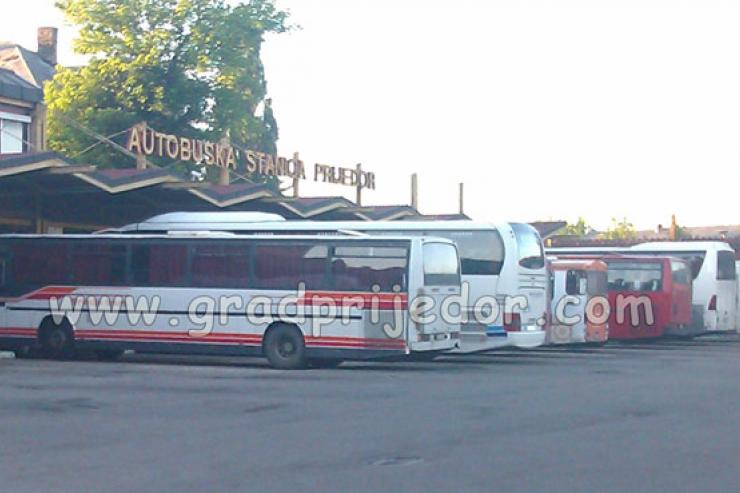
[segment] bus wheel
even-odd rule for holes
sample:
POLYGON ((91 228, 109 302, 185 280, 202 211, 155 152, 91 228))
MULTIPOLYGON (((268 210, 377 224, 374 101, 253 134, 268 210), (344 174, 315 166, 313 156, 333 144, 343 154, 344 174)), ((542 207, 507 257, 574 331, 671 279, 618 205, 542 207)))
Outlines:
POLYGON ((279 369, 301 369, 306 367, 307 361, 305 355, 305 342, 301 331, 296 327, 291 325, 279 324, 269 328, 264 338, 263 347, 264 353, 272 367, 279 369))
POLYGON ((104 361, 109 362, 118 360, 125 352, 122 350, 96 350, 95 353, 96 358, 100 361, 104 361))
POLYGON ((39 329, 38 336, 42 354, 47 358, 58 359, 68 359, 74 356, 74 337, 72 327, 65 318, 60 324, 56 324, 50 317, 43 321, 39 329))
POLYGON ((322 369, 338 368, 344 361, 340 359, 318 358, 311 358, 308 363, 311 368, 322 369))

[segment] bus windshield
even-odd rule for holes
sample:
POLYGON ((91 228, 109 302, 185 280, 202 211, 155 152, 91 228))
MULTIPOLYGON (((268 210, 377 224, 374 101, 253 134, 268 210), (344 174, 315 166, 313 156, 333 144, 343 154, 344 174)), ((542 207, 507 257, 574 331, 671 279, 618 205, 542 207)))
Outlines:
POLYGON ((519 252, 519 262, 520 266, 530 269, 539 269, 544 267, 544 254, 541 240, 535 229, 526 224, 516 223, 512 223, 511 226, 515 235, 519 252))

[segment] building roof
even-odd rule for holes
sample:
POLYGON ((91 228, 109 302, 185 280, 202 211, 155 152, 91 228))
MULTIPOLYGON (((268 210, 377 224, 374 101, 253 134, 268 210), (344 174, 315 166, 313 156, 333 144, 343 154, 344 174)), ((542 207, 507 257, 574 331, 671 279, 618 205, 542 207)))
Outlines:
POLYGON ((412 207, 407 205, 390 205, 388 206, 379 206, 357 207, 352 210, 356 215, 365 220, 372 221, 390 221, 403 219, 407 218, 412 219, 419 215, 418 211, 412 207))
MULTIPOLYGON (((730 238, 740 236, 740 223, 733 225, 697 226, 698 227, 686 226, 679 226, 680 234, 683 237, 699 238, 716 237, 721 237, 730 238)), ((642 230, 636 232, 637 237, 643 240, 666 240, 670 239, 670 227, 658 226, 657 230, 642 230)))
POLYGON ((28 82, 10 70, 0 67, 0 96, 14 100, 18 100, 30 103, 37 103, 43 99, 43 94, 42 90, 28 82))
POLYGON ((41 57, 38 53, 34 52, 14 43, 0 41, 0 67, 8 69, 37 88, 42 90, 44 82, 53 78, 55 72, 55 68, 41 57))

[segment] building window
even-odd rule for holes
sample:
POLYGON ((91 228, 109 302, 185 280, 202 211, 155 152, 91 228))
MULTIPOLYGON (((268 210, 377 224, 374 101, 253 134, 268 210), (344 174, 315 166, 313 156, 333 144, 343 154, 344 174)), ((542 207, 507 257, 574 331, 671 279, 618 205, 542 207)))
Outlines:
POLYGON ((0 154, 13 154, 26 152, 29 149, 26 143, 28 139, 28 124, 31 118, 21 115, 14 115, 4 113, 0 115, 0 154))

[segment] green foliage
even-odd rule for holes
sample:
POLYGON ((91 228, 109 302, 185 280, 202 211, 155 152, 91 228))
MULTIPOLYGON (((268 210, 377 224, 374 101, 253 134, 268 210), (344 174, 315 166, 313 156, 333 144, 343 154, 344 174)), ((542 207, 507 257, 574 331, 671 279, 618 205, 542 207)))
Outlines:
MULTIPOLYGON (((79 37, 74 41, 75 52, 90 56, 89 64, 80 68, 61 68, 45 90, 49 111, 49 138, 51 147, 81 161, 97 164, 102 167, 131 167, 133 160, 103 144, 86 151, 95 140, 81 134, 69 121, 75 121, 106 136, 120 132, 138 122, 145 121, 158 131, 217 141, 227 134, 235 145, 268 152, 275 151, 277 128, 271 108, 266 103, 266 84, 260 52, 265 33, 285 33, 287 13, 276 8, 271 0, 253 0, 235 5, 222 0, 59 0, 56 5, 63 11, 69 21, 79 27, 79 37)), ((123 144, 126 136, 119 136, 114 140, 123 144)))
POLYGON ((586 236, 592 229, 586 222, 585 218, 580 216, 575 224, 568 224, 565 229, 565 235, 586 236))
POLYGON ((629 240, 637 238, 636 230, 633 224, 625 218, 618 222, 615 218, 612 218, 612 223, 610 228, 603 234, 604 238, 611 240, 629 240))

